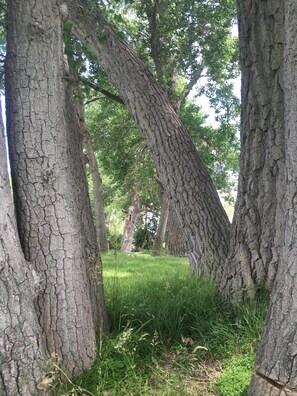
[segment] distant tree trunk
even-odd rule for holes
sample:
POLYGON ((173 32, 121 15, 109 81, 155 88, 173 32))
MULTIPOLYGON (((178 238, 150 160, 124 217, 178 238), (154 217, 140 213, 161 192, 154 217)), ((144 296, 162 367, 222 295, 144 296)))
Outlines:
POLYGON ((133 238, 134 232, 136 226, 137 220, 140 210, 140 201, 138 195, 134 192, 132 199, 132 203, 128 210, 125 220, 123 235, 121 249, 121 251, 126 253, 130 253, 132 249, 133 238))
POLYGON ((223 265, 228 253, 230 224, 227 216, 222 206, 215 187, 200 158, 189 134, 181 124, 175 111, 169 102, 167 97, 144 65, 129 48, 127 44, 119 39, 115 30, 106 21, 100 13, 88 12, 83 1, 79 0, 67 0, 69 15, 75 31, 82 41, 88 44, 115 85, 121 97, 127 106, 147 141, 152 154, 159 178, 166 191, 171 203, 175 208, 180 226, 189 246, 189 254, 192 270, 199 275, 208 275, 220 279, 223 265), (95 32, 91 36, 88 32, 95 32))
POLYGON ((285 176, 285 193, 283 217, 284 231, 284 244, 280 254, 280 260, 269 311, 266 320, 259 348, 257 352, 256 369, 249 391, 249 396, 268 396, 297 395, 297 360, 296 356, 297 336, 296 328, 297 308, 297 242, 296 238, 297 232, 297 164, 296 160, 297 146, 297 103, 296 99, 297 85, 297 71, 296 67, 297 49, 296 45, 297 29, 297 4, 295 0, 278 1, 279 7, 285 6, 285 47, 284 60, 285 130, 286 154, 285 167, 286 171, 285 176))
POLYGON ((37 394, 37 386, 45 376, 47 369, 47 358, 41 344, 41 334, 34 305, 34 300, 37 294, 40 281, 37 274, 29 263, 25 261, 20 244, 16 225, 9 180, 6 165, 6 156, 4 140, 4 134, 1 115, 1 105, 0 108, 0 200, 1 204, 0 217, 0 316, 0 395, 5 396, 31 396, 37 394))
POLYGON ((259 286, 271 289, 274 280, 279 258, 279 248, 282 243, 282 235, 281 228, 283 215, 281 209, 283 203, 284 179, 284 115, 282 77, 283 35, 283 2, 278 0, 266 0, 257 2, 253 0, 238 0, 239 33, 242 75, 241 151, 238 195, 232 227, 230 256, 225 267, 225 274, 222 278, 222 290, 225 295, 237 302, 246 297, 253 298, 259 286))
POLYGON ((153 244, 151 256, 157 256, 161 255, 162 249, 163 244, 165 240, 165 235, 167 226, 169 211, 169 201, 167 196, 161 184, 158 185, 159 191, 159 195, 161 204, 160 215, 157 231, 155 237, 153 244))
POLYGON ((109 252, 109 247, 107 235, 105 218, 104 207, 103 193, 102 186, 102 178, 101 180, 98 164, 89 133, 86 126, 85 118, 85 114, 83 105, 78 98, 77 103, 77 110, 80 123, 80 127, 82 135, 85 148, 87 152, 93 185, 93 196, 94 210, 96 230, 97 236, 97 240, 99 247, 100 252, 109 252))
POLYGON ((167 228, 166 233, 166 253, 171 256, 182 257, 186 256, 187 252, 185 242, 183 238, 183 235, 178 224, 174 208, 170 207, 169 212, 167 228))
POLYGON ((61 364, 71 375, 75 375, 92 366, 96 355, 96 329, 104 328, 106 314, 102 284, 101 262, 98 253, 95 233, 87 191, 86 177, 83 162, 81 138, 70 89, 67 83, 67 72, 64 68, 61 14, 65 15, 64 7, 58 8, 56 0, 9 0, 8 5, 8 39, 6 68, 8 125, 13 186, 18 228, 22 247, 27 260, 31 262, 44 280, 44 285, 36 305, 44 343, 48 353, 55 353, 59 356, 61 364))

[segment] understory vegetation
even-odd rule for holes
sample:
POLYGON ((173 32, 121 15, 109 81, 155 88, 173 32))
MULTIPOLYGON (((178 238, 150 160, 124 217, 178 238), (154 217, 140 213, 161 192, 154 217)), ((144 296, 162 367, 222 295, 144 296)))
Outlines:
POLYGON ((202 395, 242 396, 246 394, 253 369, 255 353, 259 340, 267 305, 265 294, 257 303, 241 305, 235 309, 224 305, 214 284, 208 280, 190 277, 188 259, 172 257, 151 257, 146 254, 134 254, 110 253, 103 256, 105 289, 110 319, 111 334, 98 340, 98 358, 94 367, 72 383, 65 375, 53 389, 54 395, 101 395, 105 396, 144 395, 202 395))

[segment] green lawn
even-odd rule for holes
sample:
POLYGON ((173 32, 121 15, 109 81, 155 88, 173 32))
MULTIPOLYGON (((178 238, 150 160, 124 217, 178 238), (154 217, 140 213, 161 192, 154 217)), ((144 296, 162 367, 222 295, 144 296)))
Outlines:
POLYGON ((190 275, 188 260, 174 257, 151 257, 145 254, 110 254, 103 255, 105 289, 111 327, 111 334, 98 341, 98 359, 93 369, 87 372, 75 382, 57 386, 52 393, 60 395, 94 395, 98 396, 153 395, 197 395, 245 396, 253 368, 254 356, 260 335, 267 304, 263 301, 257 304, 243 305, 236 309, 224 305, 215 286, 211 281, 194 278, 190 275))

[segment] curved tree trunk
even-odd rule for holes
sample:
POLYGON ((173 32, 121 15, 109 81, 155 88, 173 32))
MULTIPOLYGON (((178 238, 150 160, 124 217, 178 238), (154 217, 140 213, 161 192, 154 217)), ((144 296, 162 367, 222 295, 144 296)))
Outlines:
POLYGON ((165 240, 165 237, 168 220, 169 210, 169 202, 166 193, 160 183, 158 186, 161 205, 160 216, 157 230, 153 244, 151 255, 154 256, 160 256, 162 251, 162 247, 165 240))
POLYGON ((183 238, 183 235, 178 224, 174 208, 170 205, 169 210, 168 223, 166 233, 166 253, 171 256, 182 257, 186 256, 187 252, 186 248, 186 244, 183 238))
POLYGON ((241 149, 239 186, 231 237, 231 247, 230 254, 225 270, 222 287, 224 294, 235 301, 248 296, 253 298, 260 285, 271 289, 277 269, 279 257, 279 248, 282 243, 282 236, 281 227, 283 215, 281 209, 284 187, 284 115, 282 77, 283 34, 283 17, 282 2, 275 0, 256 1, 252 0, 238 0, 239 33, 242 75, 241 149))
POLYGON ((132 249, 133 237, 138 217, 140 210, 140 201, 138 195, 134 192, 132 199, 132 203, 128 210, 125 220, 123 234, 121 249, 122 252, 126 253, 130 253, 132 249))
POLYGON ((87 193, 87 186, 82 154, 81 138, 70 89, 66 82, 67 72, 64 68, 61 15, 63 7, 59 9, 55 0, 10 0, 8 10, 8 37, 7 60, 7 92, 8 128, 13 186, 18 228, 22 246, 26 259, 31 262, 44 279, 44 287, 36 303, 44 344, 49 354, 56 353, 59 357, 62 366, 72 375, 78 374, 93 364, 96 354, 96 328, 104 327, 105 308, 102 285, 101 262, 98 255, 96 239, 87 193))
POLYGON ((93 147, 89 133, 86 126, 85 119, 85 114, 83 104, 78 99, 77 104, 77 110, 80 123, 80 127, 83 139, 84 145, 86 150, 90 168, 93 185, 93 197, 94 209, 96 232, 97 236, 97 240, 100 252, 109 252, 109 247, 107 235, 105 217, 104 208, 104 204, 102 186, 102 180, 100 176, 99 169, 96 156, 93 147))
POLYGON ((42 391, 37 391, 37 387, 44 377, 47 370, 47 358, 41 345, 41 334, 34 305, 34 300, 37 294, 40 281, 36 273, 29 263, 25 261, 20 244, 16 225, 9 180, 6 165, 6 154, 4 140, 4 134, 1 115, 1 105, 0 108, 0 200, 1 204, 0 219, 0 345, 0 395, 5 396, 15 396, 20 395, 24 396, 41 395, 42 391))
POLYGON ((94 15, 95 2, 91 13, 87 11, 83 1, 67 0, 69 15, 75 31, 82 41, 88 44, 115 85, 121 97, 126 104, 149 145, 159 178, 165 189, 171 203, 175 208, 180 225, 189 246, 189 254, 192 271, 200 275, 207 275, 220 278, 223 264, 226 258, 229 247, 229 221, 220 201, 215 187, 204 166, 188 133, 182 125, 176 113, 162 90, 144 65, 129 48, 127 44, 119 39, 116 32, 97 11, 94 15), (88 32, 95 32, 91 36, 88 32))
POLYGON ((285 127, 286 155, 285 166, 286 170, 285 179, 286 188, 285 193, 283 222, 284 226, 284 245, 281 251, 279 267, 274 287, 270 308, 266 320, 259 348, 257 353, 256 370, 249 391, 249 396, 262 396, 271 395, 275 396, 290 395, 297 395, 297 354, 296 350, 297 340, 296 324, 297 312, 297 243, 296 239, 297 231, 297 164, 296 160, 297 146, 297 104, 296 100, 297 84, 297 72, 296 65, 297 49, 296 45, 297 29, 297 5, 295 0, 287 0, 279 2, 281 7, 285 3, 285 32, 284 77, 285 113, 285 127))

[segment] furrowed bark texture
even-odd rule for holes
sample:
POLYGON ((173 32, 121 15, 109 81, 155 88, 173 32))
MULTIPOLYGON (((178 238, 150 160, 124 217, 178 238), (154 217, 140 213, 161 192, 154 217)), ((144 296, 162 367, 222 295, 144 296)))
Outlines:
POLYGON ((286 170, 285 179, 286 185, 284 211, 285 215, 283 219, 285 235, 284 240, 284 245, 281 251, 279 267, 276 278, 270 308, 266 320, 256 360, 256 373, 252 381, 249 394, 251 396, 274 395, 278 396, 287 395, 297 395, 297 333, 296 329, 297 307, 297 244, 296 240, 297 230, 297 105, 296 97, 297 87, 297 71, 296 67, 297 47, 297 3, 292 0, 280 1, 285 5, 285 35, 284 74, 285 112, 285 138, 286 144, 285 149, 286 155, 285 166, 286 170))
POLYGON ((77 109, 84 146, 86 150, 92 179, 93 187, 93 199, 95 222, 96 228, 97 240, 100 252, 109 252, 109 245, 107 235, 105 218, 104 207, 103 193, 102 186, 102 180, 100 176, 99 169, 95 153, 93 147, 89 132, 86 125, 85 118, 85 114, 83 104, 78 100, 76 105, 77 109))
POLYGON ((59 355, 61 365, 71 374, 76 375, 92 365, 96 352, 95 326, 100 327, 99 316, 104 308, 104 303, 101 286, 101 264, 97 257, 95 233, 91 218, 78 122, 75 114, 69 86, 65 81, 66 74, 63 56, 61 9, 55 0, 10 0, 8 10, 7 88, 8 132, 9 136, 12 176, 18 227, 25 258, 33 264, 44 280, 44 286, 36 305, 44 343, 48 352, 59 355), (98 287, 101 296, 98 302, 98 287))
POLYGON ((121 251, 126 253, 130 253, 132 250, 133 236, 140 210, 140 200, 137 194, 135 192, 132 198, 132 203, 128 210, 125 220, 122 240, 121 251))
POLYGON ((282 3, 278 0, 238 0, 238 9, 240 50, 242 73, 241 152, 239 186, 234 221, 232 225, 230 255, 226 265, 222 288, 226 296, 232 295, 232 299, 237 301, 246 296, 253 297, 258 285, 271 289, 277 268, 282 237, 280 226, 282 222, 282 214, 280 209, 283 204, 284 178, 284 116, 282 75, 283 37, 283 21, 284 17, 282 3))
POLYGON ((159 184, 158 189, 159 187, 159 194, 161 205, 160 216, 158 226, 153 245, 151 255, 153 256, 157 256, 161 255, 162 251, 163 244, 165 240, 165 237, 168 219, 169 211, 169 202, 166 194, 162 186, 159 184))
POLYGON ((38 291, 39 281, 37 274, 24 258, 20 244, 16 225, 9 180, 6 165, 6 156, 2 120, 0 115, 0 200, 1 204, 0 219, 0 394, 4 396, 28 396, 37 395, 37 386, 41 381, 46 373, 47 368, 46 359, 41 343, 41 336, 33 301, 38 291))
POLYGON ((187 255, 186 246, 187 245, 184 240, 183 235, 179 226, 174 208, 171 205, 169 208, 169 213, 166 234, 166 253, 169 255, 179 257, 183 257, 187 255))
POLYGON ((131 51, 126 43, 118 39, 116 32, 98 12, 94 14, 96 7, 90 12, 84 11, 85 3, 81 1, 67 0, 68 11, 76 33, 80 39, 89 45, 111 79, 147 141, 151 151, 160 181, 164 187, 171 203, 175 208, 180 225, 188 245, 188 251, 193 272, 202 275, 209 275, 213 277, 220 277, 223 264, 227 256, 229 245, 229 221, 220 201, 214 185, 204 166, 188 133, 180 122, 177 115, 163 91, 141 61, 131 51))

